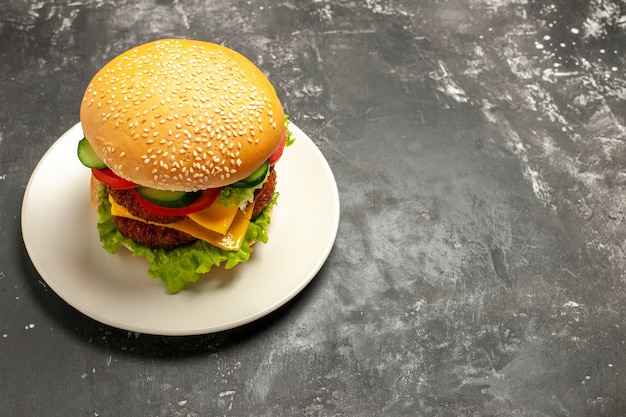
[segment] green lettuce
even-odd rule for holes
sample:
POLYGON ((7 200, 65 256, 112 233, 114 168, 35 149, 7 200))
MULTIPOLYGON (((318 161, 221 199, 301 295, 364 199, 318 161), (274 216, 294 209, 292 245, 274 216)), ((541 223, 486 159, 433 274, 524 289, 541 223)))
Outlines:
POLYGON ((275 193, 272 200, 268 206, 254 221, 250 222, 243 244, 238 251, 227 251, 200 240, 188 245, 170 250, 148 248, 122 236, 115 225, 111 213, 111 205, 102 186, 98 197, 100 204, 98 211, 98 229, 103 248, 111 253, 115 253, 119 245, 123 244, 129 248, 134 256, 142 257, 148 260, 149 264, 148 274, 152 277, 161 279, 170 293, 174 294, 180 292, 186 285, 197 281, 201 275, 208 272, 215 266, 221 265, 225 268, 229 269, 249 259, 252 251, 250 243, 255 241, 267 243, 268 239, 267 230, 270 223, 270 214, 272 207, 276 204, 278 193, 275 193))
POLYGON ((292 132, 288 128, 290 123, 289 116, 285 114, 284 117, 284 125, 287 132, 286 144, 284 145, 287 147, 291 146, 295 141, 296 139, 292 132))
POLYGON ((263 181, 256 186, 248 188, 239 188, 227 186, 222 189, 216 201, 216 202, 225 206, 237 205, 243 210, 249 204, 253 203, 255 197, 254 195, 256 190, 262 188, 269 178, 269 169, 268 173, 263 181))

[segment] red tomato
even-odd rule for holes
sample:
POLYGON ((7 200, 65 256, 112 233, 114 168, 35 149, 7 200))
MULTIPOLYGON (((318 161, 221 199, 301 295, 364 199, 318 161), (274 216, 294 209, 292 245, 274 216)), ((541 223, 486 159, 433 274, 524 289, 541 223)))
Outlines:
POLYGON ((139 202, 146 210, 159 215, 170 216, 182 216, 200 211, 208 207, 213 204, 221 192, 221 188, 206 189, 200 196, 199 198, 189 205, 181 208, 174 208, 164 207, 151 202, 146 199, 134 189, 132 191, 139 202))
POLYGON ((92 169, 92 172, 95 178, 101 182, 115 189, 127 189, 136 188, 137 184, 127 180, 120 177, 108 168, 102 169, 92 169))
POLYGON ((269 159, 270 165, 274 165, 280 158, 282 156, 283 152, 286 142, 287 132, 284 128, 283 133, 281 139, 278 146, 270 156, 269 159))

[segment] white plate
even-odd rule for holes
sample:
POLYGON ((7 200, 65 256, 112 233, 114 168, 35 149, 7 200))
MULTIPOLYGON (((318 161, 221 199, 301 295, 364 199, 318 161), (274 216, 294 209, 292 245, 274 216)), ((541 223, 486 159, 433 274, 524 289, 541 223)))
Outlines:
POLYGON ((76 158, 77 141, 83 136, 81 124, 75 125, 56 141, 43 157, 34 171, 25 192, 22 209, 22 232, 26 248, 35 267, 45 281, 61 298, 84 314, 102 323, 125 330, 161 335, 188 335, 210 333, 237 327, 262 317, 282 306, 300 292, 315 276, 327 258, 335 241, 339 220, 339 200, 337 186, 330 167, 317 147, 301 130, 291 123, 289 128, 296 137, 295 143, 287 149, 276 166, 280 196, 273 212, 268 244, 256 243, 250 261, 229 270, 216 268, 196 283, 189 285, 178 294, 168 295, 162 281, 147 276, 147 262, 142 258, 133 258, 127 250, 120 248, 115 255, 102 250, 96 226, 97 217, 90 205, 89 190, 90 173, 76 158))

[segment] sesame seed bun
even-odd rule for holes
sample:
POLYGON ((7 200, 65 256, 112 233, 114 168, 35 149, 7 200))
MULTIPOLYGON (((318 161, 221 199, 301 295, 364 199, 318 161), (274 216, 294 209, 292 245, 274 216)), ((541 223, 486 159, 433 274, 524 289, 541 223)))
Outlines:
POLYGON ((284 127, 284 113, 273 86, 258 68, 241 54, 220 45, 201 41, 177 39, 165 39, 138 46, 118 56, 104 66, 94 77, 86 89, 80 110, 80 117, 84 134, 96 153, 112 171, 121 177, 141 185, 166 190, 194 191, 228 185, 248 176, 268 158, 279 144, 284 127))

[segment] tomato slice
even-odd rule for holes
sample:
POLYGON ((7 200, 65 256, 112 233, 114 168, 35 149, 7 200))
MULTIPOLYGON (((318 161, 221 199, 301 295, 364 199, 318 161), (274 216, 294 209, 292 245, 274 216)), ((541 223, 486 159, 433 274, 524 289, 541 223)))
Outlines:
POLYGON ((214 203, 218 197, 221 191, 221 188, 211 188, 203 191, 199 198, 187 206, 176 208, 164 207, 149 201, 140 194, 135 189, 131 190, 139 202, 145 209, 155 214, 167 216, 183 216, 200 211, 208 207, 214 203))
POLYGON ((135 183, 127 180, 120 177, 107 167, 103 169, 92 169, 92 172, 95 178, 101 182, 115 189, 129 189, 136 188, 138 185, 135 183))
POLYGON ((284 128, 283 133, 281 139, 278 146, 271 155, 270 154, 269 161, 270 165, 274 165, 281 157, 283 153, 285 147, 287 135, 287 131, 284 128))

